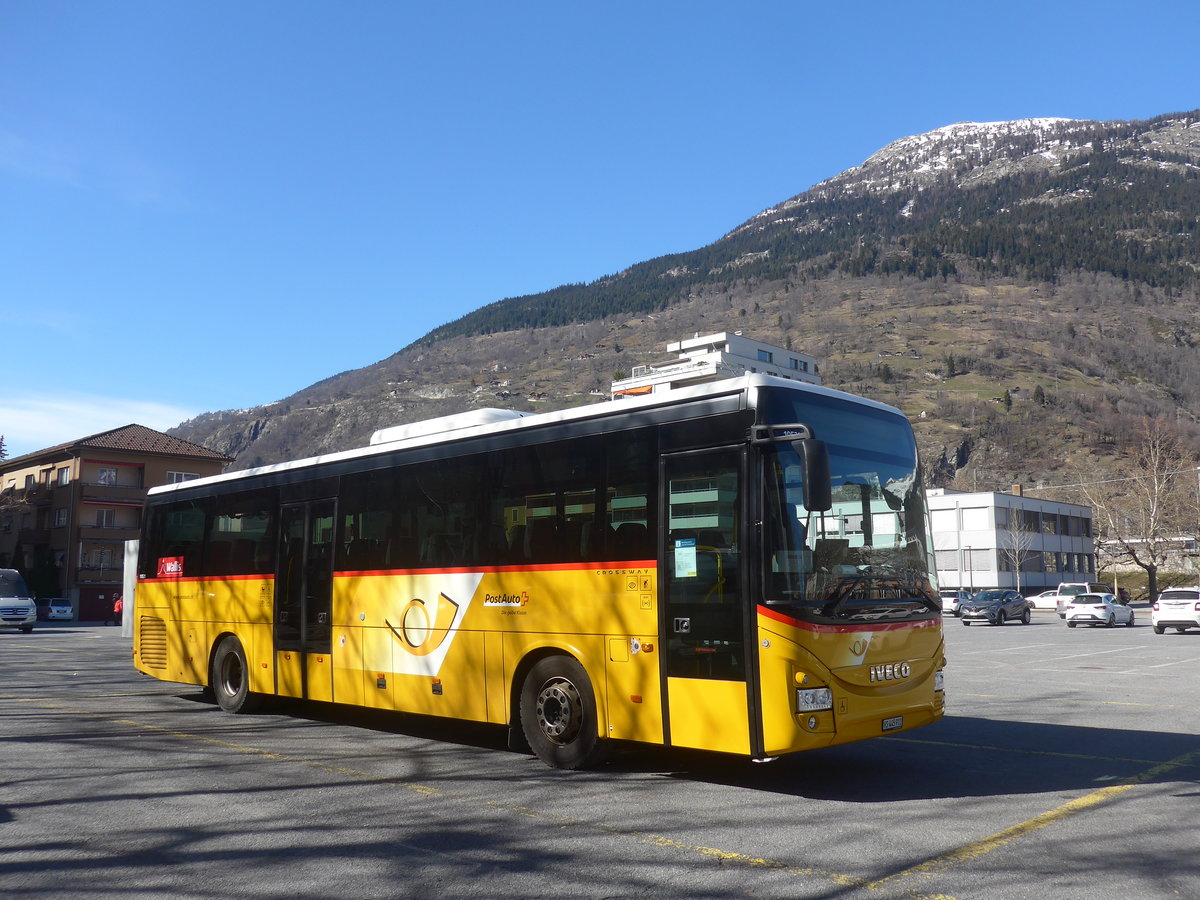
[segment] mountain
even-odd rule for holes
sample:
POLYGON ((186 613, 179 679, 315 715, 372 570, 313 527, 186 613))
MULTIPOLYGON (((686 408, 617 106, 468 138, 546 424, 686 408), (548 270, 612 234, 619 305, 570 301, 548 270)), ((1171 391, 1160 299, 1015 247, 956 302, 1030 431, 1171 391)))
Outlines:
POLYGON ((913 417, 932 481, 978 487, 1061 479, 1063 473, 1112 466, 1121 456, 1136 420, 1145 414, 1170 416, 1193 447, 1199 446, 1200 366, 1194 351, 1200 331, 1200 110, 1133 122, 1032 119, 995 123, 960 123, 890 143, 862 163, 757 215, 704 248, 643 261, 607 278, 489 304, 432 332, 378 364, 331 377, 273 405, 201 415, 170 432, 236 457, 236 468, 363 445, 375 428, 480 406, 555 408, 600 400, 614 374, 663 358, 664 343, 697 332, 736 330, 817 356, 826 384, 894 403, 913 417))

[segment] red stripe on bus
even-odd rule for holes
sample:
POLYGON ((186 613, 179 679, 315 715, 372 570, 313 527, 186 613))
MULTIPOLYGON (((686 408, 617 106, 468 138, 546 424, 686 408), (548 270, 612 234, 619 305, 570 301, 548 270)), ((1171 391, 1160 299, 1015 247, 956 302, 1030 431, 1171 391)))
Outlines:
POLYGON ((138 579, 138 584, 158 584, 191 583, 219 580, 231 581, 274 579, 274 573, 268 574, 245 574, 171 577, 147 577, 138 579))
POLYGON ((657 561, 651 560, 624 561, 601 563, 572 563, 446 567, 398 569, 356 570, 335 571, 334 577, 341 578, 364 576, 403 576, 449 574, 487 574, 533 572, 597 571, 653 568, 657 567, 657 561))
MULTIPOLYGON (((493 574, 498 573, 605 570, 652 569, 657 568, 657 560, 637 560, 602 563, 574 563, 492 566, 478 566, 405 569, 349 570, 335 572, 333 577, 422 575, 473 573, 493 574)), ((190 576, 166 578, 150 577, 138 579, 140 584, 192 583, 208 580, 251 580, 274 579, 274 573, 262 574, 205 576, 190 576)))
POLYGON ((760 605, 758 609, 759 614, 786 625, 817 633, 860 633, 864 631, 872 631, 879 632, 928 628, 940 625, 940 620, 930 620, 911 622, 887 623, 865 623, 853 625, 827 625, 805 622, 760 605))

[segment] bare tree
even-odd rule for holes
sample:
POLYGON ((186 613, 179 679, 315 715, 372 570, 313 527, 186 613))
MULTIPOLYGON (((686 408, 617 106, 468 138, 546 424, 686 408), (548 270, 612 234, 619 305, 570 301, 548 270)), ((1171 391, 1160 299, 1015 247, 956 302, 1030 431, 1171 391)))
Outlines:
POLYGON ((1194 522, 1191 482, 1196 463, 1186 455, 1174 430, 1163 420, 1144 419, 1130 461, 1129 477, 1082 485, 1082 489, 1093 508, 1097 541, 1116 562, 1136 565, 1146 572, 1151 603, 1158 597, 1158 573, 1181 535, 1189 532, 1194 522))
POLYGON ((1035 533, 1023 528, 1023 511, 1018 509, 1009 509, 1008 526, 1001 532, 998 550, 1002 559, 1010 563, 1015 574, 1015 589, 1021 593, 1021 577, 1024 566, 1031 558, 1035 533))

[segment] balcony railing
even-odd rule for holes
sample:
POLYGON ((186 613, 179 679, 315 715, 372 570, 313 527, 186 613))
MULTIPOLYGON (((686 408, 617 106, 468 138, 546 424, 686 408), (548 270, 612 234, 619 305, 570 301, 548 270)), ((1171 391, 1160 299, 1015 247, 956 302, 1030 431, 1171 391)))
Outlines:
POLYGON ((123 565, 117 564, 84 564, 77 567, 76 583, 119 583, 123 581, 123 565))
POLYGON ((80 525, 79 530, 79 537, 81 541, 86 542, 104 543, 121 542, 139 538, 139 528, 135 525, 105 526, 93 525, 80 525))
POLYGON ((129 485, 115 485, 92 483, 82 483, 81 492, 83 499, 116 501, 121 500, 144 501, 147 491, 145 487, 129 485))

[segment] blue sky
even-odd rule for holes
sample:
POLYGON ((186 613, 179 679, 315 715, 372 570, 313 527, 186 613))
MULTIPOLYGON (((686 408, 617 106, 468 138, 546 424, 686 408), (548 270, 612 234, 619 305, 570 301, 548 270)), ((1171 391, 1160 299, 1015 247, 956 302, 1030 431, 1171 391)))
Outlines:
POLYGON ((441 324, 495 300, 598 278, 642 260, 707 244, 756 213, 862 161, 890 141, 952 123, 1046 116, 1132 120, 1200 107, 1200 73, 1194 60, 1200 3, 962 2, 821 4, 798 1, 565 3, 223 2, 0 0, 0 284, 4 329, 0 427, 11 457, 134 421, 164 430, 197 413, 273 402, 332 374, 377 362, 441 324))

